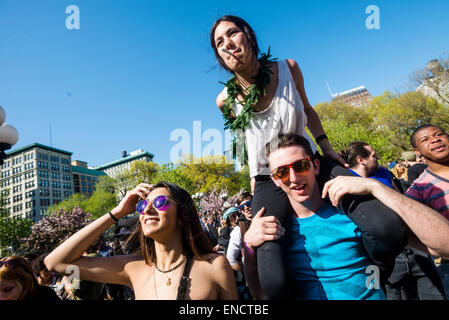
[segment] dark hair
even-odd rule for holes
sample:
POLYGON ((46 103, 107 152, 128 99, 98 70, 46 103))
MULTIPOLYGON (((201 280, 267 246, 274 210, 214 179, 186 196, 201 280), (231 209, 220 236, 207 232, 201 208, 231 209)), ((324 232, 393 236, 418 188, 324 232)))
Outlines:
POLYGON ((239 17, 231 15, 225 15, 215 21, 211 29, 210 36, 210 42, 215 54, 215 56, 220 65, 227 71, 232 73, 218 53, 215 43, 215 31, 217 27, 221 22, 225 21, 234 23, 246 36, 251 46, 253 54, 257 57, 259 52, 259 49, 255 33, 251 27, 246 21, 239 17))
POLYGON ((349 164, 350 168, 352 168, 356 167, 358 163, 357 161, 357 157, 368 158, 370 155, 370 151, 369 151, 364 147, 369 146, 371 146, 367 143, 362 141, 354 141, 349 144, 345 150, 340 150, 339 155, 349 164))
POLYGON ((237 203, 239 204, 243 201, 247 199, 251 200, 253 197, 251 193, 249 192, 243 192, 243 193, 239 195, 237 199, 237 203))
POLYGON ((36 290, 39 286, 38 282, 31 264, 28 260, 20 256, 10 256, 0 259, 3 261, 14 260, 18 260, 19 264, 16 268, 12 268, 4 267, 0 268, 0 280, 8 280, 13 281, 20 284, 22 288, 22 292, 17 300, 29 300, 33 298, 36 294, 36 290))
MULTIPOLYGON (((177 204, 177 214, 182 223, 181 235, 184 253, 189 255, 193 255, 200 260, 202 254, 214 253, 212 244, 201 226, 198 216, 197 209, 189 193, 177 185, 163 181, 161 181, 152 187, 151 191, 157 188, 165 188, 169 190, 171 196, 177 204)), ((136 223, 135 229, 128 239, 127 244, 137 237, 139 238, 140 244, 140 248, 141 254, 147 264, 150 265, 156 261, 155 248, 153 239, 146 237, 142 231, 140 223, 136 223)))
POLYGON ((283 134, 278 135, 277 140, 277 145, 274 150, 271 150, 271 146, 272 142, 268 142, 266 145, 266 152, 268 158, 270 153, 278 149, 294 146, 298 146, 303 148, 308 156, 312 159, 314 159, 314 155, 312 149, 308 140, 304 137, 297 134, 291 133, 283 134))
POLYGON ((422 125, 416 128, 410 137, 410 143, 413 148, 417 148, 417 145, 415 139, 416 134, 422 130, 430 127, 434 127, 439 129, 445 133, 447 135, 448 135, 446 131, 440 127, 435 125, 429 124, 424 124, 426 125, 422 125))
POLYGON ((238 214, 234 212, 230 214, 229 214, 226 220, 226 225, 230 226, 232 221, 236 219, 237 216, 238 218, 238 214))

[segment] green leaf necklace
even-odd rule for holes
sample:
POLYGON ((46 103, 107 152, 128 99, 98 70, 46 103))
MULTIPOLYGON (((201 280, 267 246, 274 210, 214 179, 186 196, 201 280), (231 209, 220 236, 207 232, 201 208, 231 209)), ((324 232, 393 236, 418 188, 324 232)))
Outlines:
MULTIPOLYGON (((258 59, 260 66, 258 73, 255 78, 255 83, 250 86, 247 90, 247 94, 245 95, 242 88, 238 82, 236 75, 230 78, 227 83, 220 82, 227 88, 227 97, 224 101, 223 113, 223 117, 225 121, 224 129, 230 129, 232 133, 237 130, 245 130, 253 116, 254 109, 253 107, 259 100, 259 98, 264 97, 266 93, 266 88, 270 81, 270 77, 273 73, 269 65, 273 62, 277 60, 277 58, 271 58, 270 49, 268 47, 268 52, 260 55, 262 56, 258 59), (243 102, 241 103, 243 107, 239 116, 235 117, 232 111, 232 108, 237 98, 237 94, 241 94, 244 98, 243 102)), ((237 140, 234 134, 232 146, 233 159, 236 159, 237 144, 237 140)), ((243 163, 247 164, 247 155, 245 142, 243 140, 244 148, 244 156, 243 163)))

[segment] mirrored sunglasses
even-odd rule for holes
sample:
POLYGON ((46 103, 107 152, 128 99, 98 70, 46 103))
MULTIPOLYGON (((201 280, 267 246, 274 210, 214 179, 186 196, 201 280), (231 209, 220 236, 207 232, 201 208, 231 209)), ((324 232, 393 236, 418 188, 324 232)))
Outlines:
POLYGON ((15 268, 21 264, 19 259, 12 259, 10 260, 4 261, 0 261, 0 268, 4 266, 8 267, 9 268, 15 268))
POLYGON ((241 210, 243 210, 245 206, 250 207, 251 205, 251 201, 249 200, 245 202, 238 206, 240 207, 237 207, 241 210))
MULTIPOLYGON (((164 195, 158 195, 152 202, 154 207, 158 210, 164 211, 168 209, 169 205, 168 201, 168 197, 164 195)), ((140 214, 144 214, 144 212, 145 208, 149 205, 149 200, 144 199, 139 201, 136 206, 136 212, 140 214)))
POLYGON ((310 168, 310 158, 305 158, 307 159, 302 159, 294 162, 291 164, 283 166, 281 166, 277 168, 272 172, 272 176, 276 179, 280 179, 284 180, 289 177, 290 169, 291 167, 297 173, 302 173, 308 171, 310 168))

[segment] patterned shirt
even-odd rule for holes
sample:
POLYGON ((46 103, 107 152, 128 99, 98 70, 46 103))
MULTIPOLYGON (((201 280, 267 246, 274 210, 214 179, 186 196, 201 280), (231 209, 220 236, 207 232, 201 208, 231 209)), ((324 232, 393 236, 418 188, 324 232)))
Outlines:
POLYGON ((407 190, 406 195, 411 198, 429 206, 440 213, 449 220, 449 180, 439 176, 432 172, 427 168, 413 183, 411 187, 407 190))

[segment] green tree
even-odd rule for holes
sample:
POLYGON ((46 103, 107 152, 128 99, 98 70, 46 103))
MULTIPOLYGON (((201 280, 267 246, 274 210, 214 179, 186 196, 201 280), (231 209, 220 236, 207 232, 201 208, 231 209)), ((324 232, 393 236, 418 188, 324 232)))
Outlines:
POLYGON ((198 192, 207 193, 215 187, 219 189, 223 189, 227 188, 231 194, 237 193, 240 189, 239 180, 239 174, 236 173, 234 164, 228 160, 225 156, 207 156, 199 158, 196 158, 191 155, 186 157, 179 163, 180 171, 190 179, 193 183, 193 193, 198 192))
POLYGON ((397 95, 387 92, 383 96, 375 97, 367 110, 368 117, 372 119, 372 124, 374 128, 388 138, 390 143, 393 147, 398 148, 402 151, 410 150, 409 137, 417 126, 431 123, 445 128, 449 127, 449 108, 439 103, 434 98, 425 97, 421 92, 407 92, 400 95, 397 95))
POLYGON ((74 194, 68 198, 60 202, 61 203, 51 205, 47 210, 45 214, 48 215, 56 213, 62 210, 66 212, 71 211, 76 207, 79 207, 84 210, 87 204, 88 197, 87 196, 82 194, 78 193, 74 194))
POLYGON ((400 150, 392 146, 389 142, 388 137, 386 137, 380 132, 373 131, 364 126, 360 125, 357 123, 350 123, 340 118, 338 118, 332 121, 328 120, 322 121, 323 127, 334 150, 338 151, 343 150, 353 141, 363 141, 371 145, 376 152, 380 163, 384 164, 396 158, 399 154, 400 150))
POLYGON ((9 190, 5 189, 0 195, 0 256, 4 256, 9 255, 19 248, 20 244, 20 239, 26 237, 30 234, 33 221, 19 217, 11 217, 9 213, 4 206, 4 199, 9 195, 9 190))

